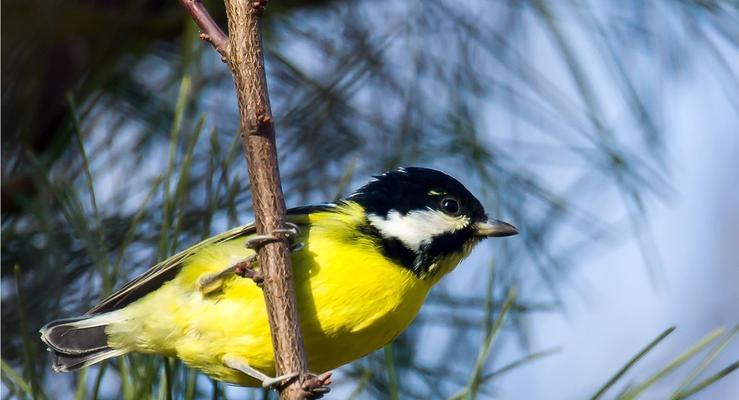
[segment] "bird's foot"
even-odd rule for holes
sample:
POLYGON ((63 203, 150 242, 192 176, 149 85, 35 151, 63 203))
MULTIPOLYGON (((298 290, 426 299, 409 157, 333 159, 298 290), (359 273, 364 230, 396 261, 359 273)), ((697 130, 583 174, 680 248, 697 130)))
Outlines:
POLYGON ((273 378, 252 367, 243 359, 237 356, 227 355, 223 359, 224 365, 230 368, 244 373, 261 382, 262 387, 269 389, 281 390, 286 385, 290 383, 300 375, 299 373, 290 373, 273 378))
POLYGON ((263 388, 269 389, 273 389, 278 391, 290 383, 301 374, 295 372, 293 373, 285 374, 274 378, 268 377, 262 380, 261 384, 263 388))
MULTIPOLYGON (((241 261, 219 272, 207 274, 201 277, 198 282, 198 289, 205 294, 211 293, 221 287, 221 283, 224 277, 232 273, 244 278, 248 278, 252 280, 261 288, 263 287, 264 277, 260 269, 255 268, 258 264, 256 253, 241 261)), ((291 244, 290 251, 299 251, 303 249, 304 244, 300 242, 294 242, 295 237, 299 234, 299 229, 297 225, 286 221, 286 228, 273 230, 271 234, 265 235, 257 235, 252 237, 246 241, 245 246, 256 251, 266 244, 282 240, 287 237, 291 244)))
POLYGON ((287 385, 293 382, 296 378, 300 377, 301 392, 298 398, 308 400, 319 399, 331 390, 328 386, 332 383, 331 380, 332 373, 328 372, 318 375, 307 373, 302 375, 296 372, 282 375, 277 377, 270 377, 262 372, 250 366, 245 360, 240 357, 231 355, 226 355, 223 359, 224 365, 232 369, 240 371, 260 381, 262 386, 268 389, 281 390, 287 385))
MULTIPOLYGON (((330 392, 329 386, 332 382, 331 380, 332 372, 328 372, 318 375, 310 373, 303 374, 301 380, 301 392, 299 396, 300 399, 313 400, 322 398, 326 393, 330 392)), ((266 378, 262 380, 262 387, 279 391, 289 384, 301 374, 298 373, 291 373, 272 378, 266 378)))
POLYGON ((255 253, 245 259, 219 272, 206 274, 201 277, 198 281, 198 289, 205 294, 207 294, 221 287, 222 282, 224 278, 233 273, 241 277, 251 278, 257 285, 261 287, 263 283, 263 278, 260 271, 254 268, 258 264, 255 253))
POLYGON ((299 234, 299 229, 297 225, 286 221, 285 226, 287 227, 273 230, 271 233, 267 234, 253 236, 245 242, 245 246, 250 249, 257 250, 267 244, 277 242, 286 239, 292 244, 294 240, 299 234))
POLYGON ((233 272, 237 275, 243 278, 248 278, 254 281, 257 286, 262 287, 264 282, 264 277, 261 271, 253 268, 257 263, 255 255, 252 255, 246 259, 237 263, 233 267, 233 272))
POLYGON ((326 393, 330 392, 329 386, 332 382, 331 380, 332 372, 326 372, 319 375, 308 373, 303 376, 301 383, 301 389, 300 398, 308 400, 319 399, 323 397, 326 393))

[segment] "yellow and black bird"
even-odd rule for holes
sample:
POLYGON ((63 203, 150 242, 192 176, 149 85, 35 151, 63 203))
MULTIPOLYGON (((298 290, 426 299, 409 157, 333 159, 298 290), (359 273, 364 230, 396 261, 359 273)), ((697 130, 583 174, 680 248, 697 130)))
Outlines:
MULTIPOLYGON (((413 321, 432 286, 453 269, 483 238, 514 235, 518 231, 511 224, 488 218, 482 205, 460 182, 438 170, 407 166, 379 175, 345 199, 332 203, 294 208, 288 211, 288 220, 298 227, 292 259, 299 315, 309 368, 313 371, 327 371, 357 359, 385 345, 401 333, 413 321)), ((53 354, 53 366, 56 371, 74 371, 112 357, 134 352, 173 356, 219 380, 245 386, 255 386, 274 383, 274 356, 264 299, 260 288, 252 279, 243 279, 234 272, 234 266, 246 259, 253 259, 254 251, 244 244, 256 235, 254 224, 236 228, 192 246, 155 266, 114 293, 83 316, 51 322, 41 329, 41 337, 53 354)))

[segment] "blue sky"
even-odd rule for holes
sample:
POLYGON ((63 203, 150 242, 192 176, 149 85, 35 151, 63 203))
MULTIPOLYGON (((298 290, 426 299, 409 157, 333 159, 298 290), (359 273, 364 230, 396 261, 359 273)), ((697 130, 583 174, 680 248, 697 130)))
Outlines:
MULTIPOLYGON (((534 314, 527 321, 534 349, 564 346, 561 352, 508 375, 497 383, 502 398, 576 399, 592 393, 593 382, 603 382, 661 331, 672 325, 678 326, 676 332, 635 369, 634 380, 648 376, 714 328, 732 329, 739 321, 739 202, 739 115, 714 76, 699 64, 690 78, 670 83, 664 87, 664 103, 660 106, 666 116, 665 125, 671 183, 675 194, 665 203, 653 203, 648 214, 662 263, 661 279, 655 285, 651 284, 636 241, 632 238, 608 251, 599 252, 588 258, 564 284, 572 290, 563 290, 566 315, 534 314)), ((701 394, 698 398, 728 399, 739 397, 739 377, 735 374, 701 394)), ((677 386, 690 370, 682 369, 668 377, 644 398, 663 398, 677 386)), ((712 372, 739 359, 739 342, 734 341, 717 361, 712 372)), ((739 65, 739 58, 735 52, 729 52, 732 65, 739 65)))

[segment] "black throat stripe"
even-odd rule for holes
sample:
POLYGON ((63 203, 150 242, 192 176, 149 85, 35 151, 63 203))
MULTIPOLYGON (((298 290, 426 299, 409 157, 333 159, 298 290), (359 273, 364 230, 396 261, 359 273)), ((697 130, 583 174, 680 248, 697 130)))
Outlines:
POLYGON ((430 242, 423 245, 418 251, 414 251, 405 246, 402 241, 396 238, 389 238, 385 237, 366 219, 364 223, 358 226, 359 232, 364 235, 369 236, 375 239, 384 256, 396 262, 405 268, 413 272, 415 276, 421 278, 429 273, 431 266, 441 258, 447 255, 463 251, 465 244, 474 238, 474 233, 471 227, 461 229, 452 233, 445 233, 432 238, 430 242))
POLYGON ((372 225, 369 220, 365 220, 362 224, 358 226, 358 231, 362 234, 373 238, 377 243, 384 256, 396 262, 413 273, 418 277, 424 274, 428 270, 428 266, 424 267, 416 264, 420 255, 408 248, 397 238, 389 238, 383 237, 379 230, 372 225))

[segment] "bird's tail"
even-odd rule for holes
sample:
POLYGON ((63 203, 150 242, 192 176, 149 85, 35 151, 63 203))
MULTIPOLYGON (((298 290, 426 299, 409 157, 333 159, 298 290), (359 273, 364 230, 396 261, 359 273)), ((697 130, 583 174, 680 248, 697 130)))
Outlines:
POLYGON ((106 326, 122 320, 120 314, 114 311, 108 313, 93 315, 87 315, 79 317, 53 321, 44 326, 40 331, 42 340, 48 347, 49 351, 53 353, 53 369, 58 372, 66 372, 78 370, 109 358, 125 354, 127 350, 111 348, 108 344, 108 337, 105 331, 106 326))

